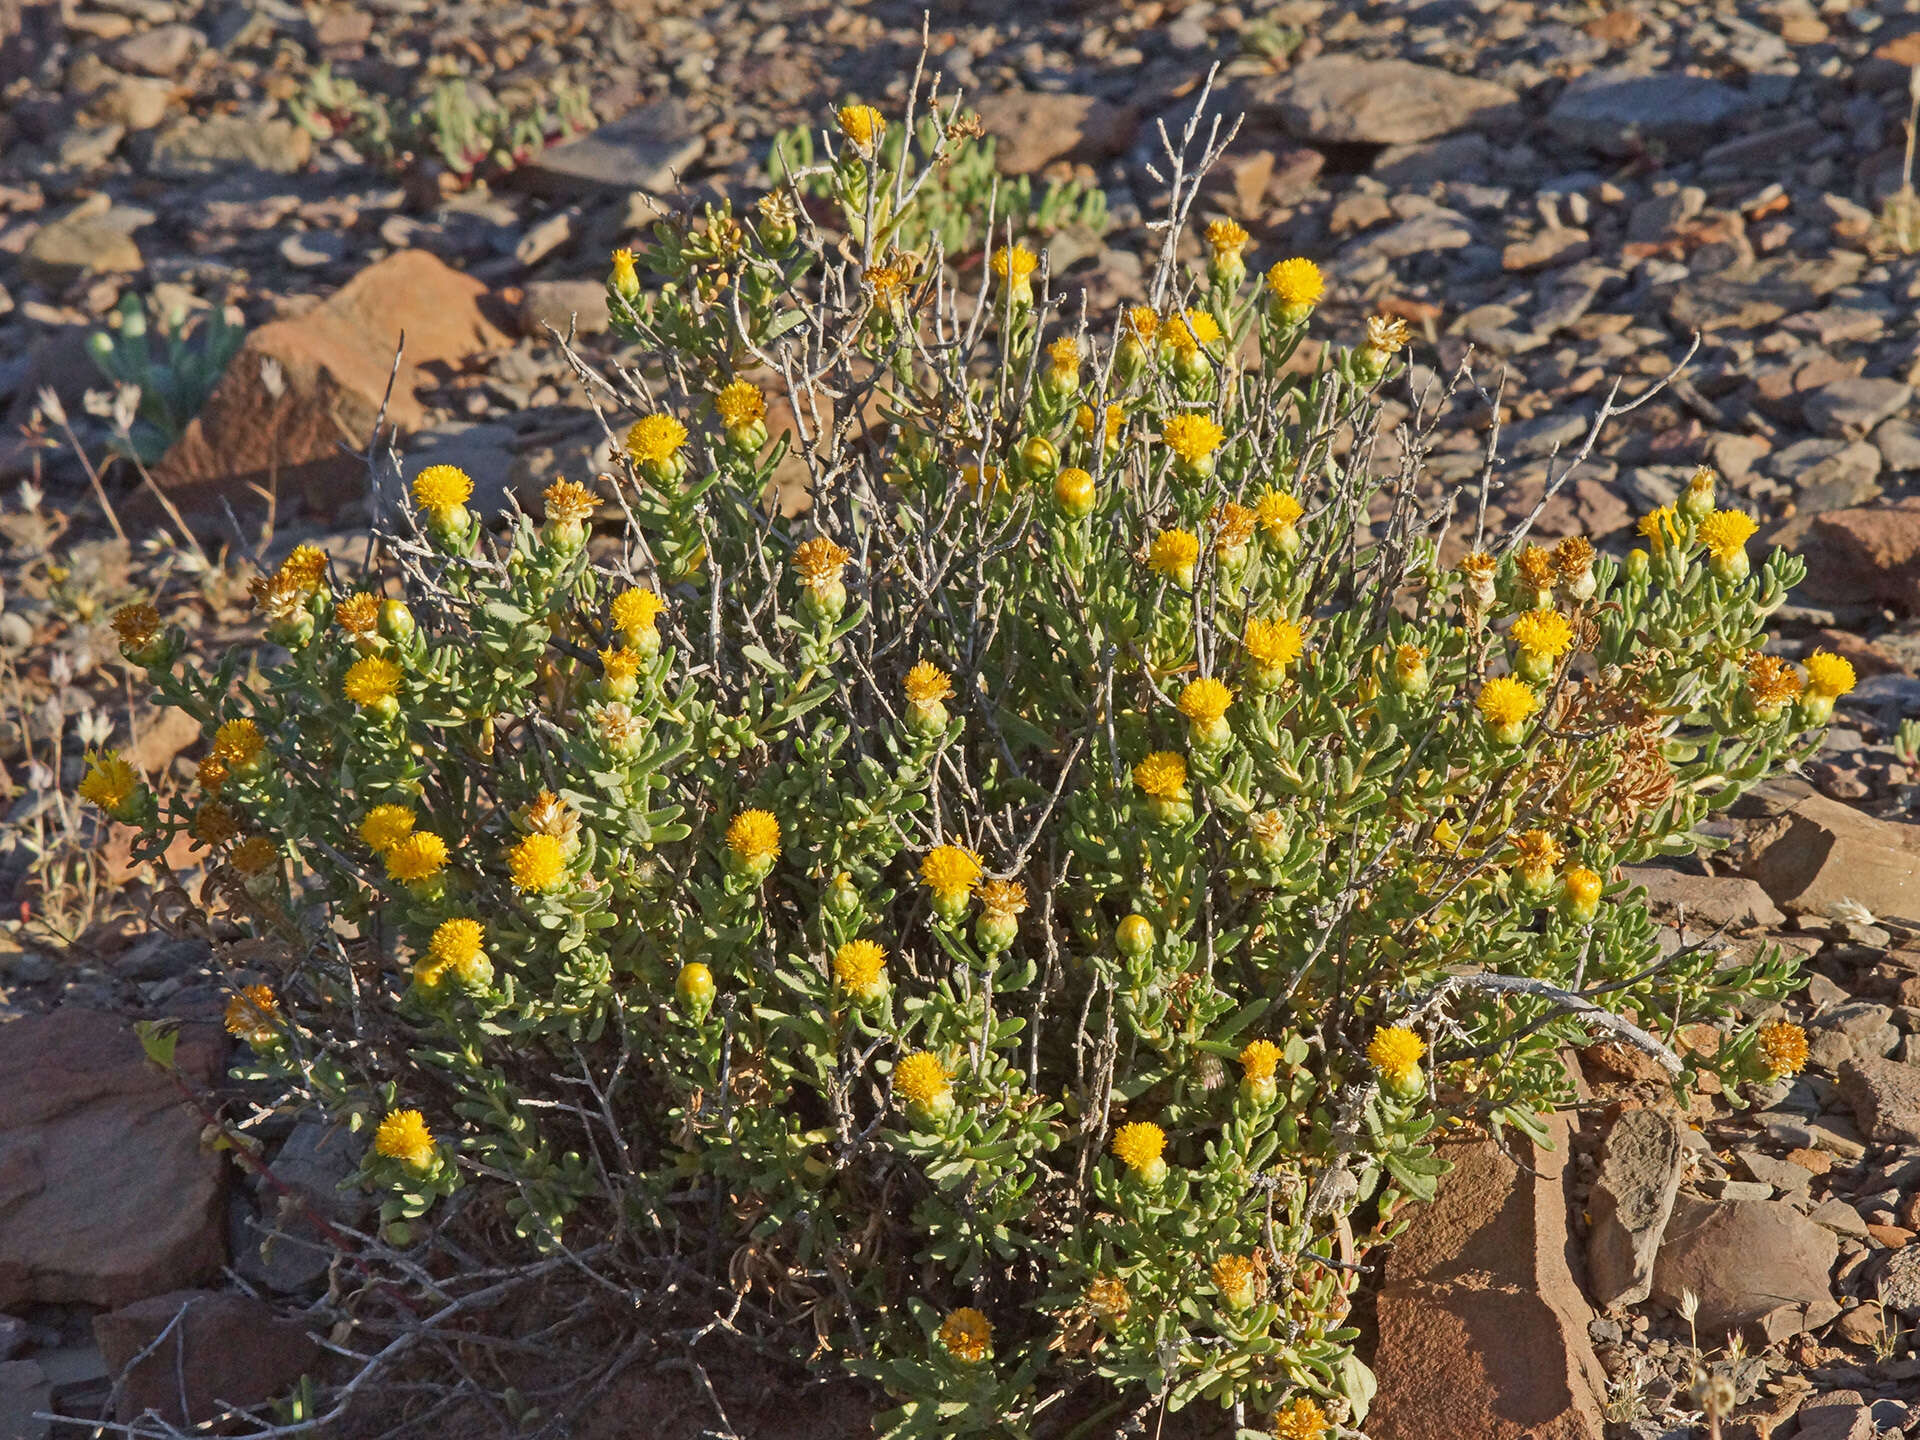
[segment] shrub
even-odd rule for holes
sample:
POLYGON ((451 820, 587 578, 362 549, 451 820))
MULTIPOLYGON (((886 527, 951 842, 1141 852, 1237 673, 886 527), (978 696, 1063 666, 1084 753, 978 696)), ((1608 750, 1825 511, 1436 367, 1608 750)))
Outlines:
MULTIPOLYGON (((645 352, 618 391, 633 415, 623 475, 548 488, 543 516, 484 523, 459 470, 429 468, 382 533, 386 575, 348 588, 305 546, 256 588, 277 661, 243 680, 232 656, 211 668, 140 606, 120 616, 125 655, 210 737, 197 791, 166 803, 104 758, 88 790, 157 856, 184 830, 212 849, 216 894, 289 958, 244 980, 230 1022, 253 1046, 250 1074, 373 1135, 361 1180, 383 1196, 384 1241, 453 1263, 561 1264, 622 1305, 722 1304, 734 1329, 827 1350, 894 1397, 889 1434, 1056 1433, 1064 1418, 1217 1400, 1295 1437, 1362 1420, 1371 1389, 1348 1310, 1364 1261, 1443 1171, 1435 1134, 1464 1123, 1542 1133, 1538 1114, 1568 1097, 1563 1047, 1606 1037, 1733 1086, 1797 1067, 1795 1027, 1751 1025, 1792 982, 1785 958, 1664 949, 1622 865, 1694 849, 1703 819, 1811 745, 1851 675, 1830 655, 1799 668, 1761 653, 1765 621, 1803 571, 1782 552, 1751 565, 1752 521, 1717 505, 1711 472, 1641 524, 1646 543, 1621 559, 1484 532, 1485 494, 1423 479, 1424 428, 1408 427, 1396 465, 1375 465, 1383 387, 1404 381, 1405 326, 1374 316, 1354 345, 1308 340, 1324 280, 1306 259, 1249 270, 1244 231, 1215 222, 1198 267, 1176 259, 1204 157, 1170 154, 1171 216, 1149 302, 1095 323, 1052 295, 1043 257, 998 244, 978 294, 958 288, 941 251, 895 248, 956 118, 945 114, 919 174, 881 163, 895 120, 849 106, 829 166, 843 234, 821 232, 787 193, 661 225, 648 252, 616 255, 609 291, 617 326, 645 352), (811 507, 788 519, 769 493, 790 446, 808 472, 811 507), (769 437, 768 392, 788 401, 799 438, 769 437)), ((425 1259, 396 1257, 393 1285, 424 1286, 425 1259)))

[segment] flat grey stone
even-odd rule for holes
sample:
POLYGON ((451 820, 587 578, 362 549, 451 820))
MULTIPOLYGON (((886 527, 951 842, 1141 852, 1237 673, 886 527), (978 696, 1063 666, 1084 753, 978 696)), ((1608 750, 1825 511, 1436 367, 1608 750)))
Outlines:
POLYGON ((1278 77, 1251 83, 1245 91, 1246 108, 1256 119, 1277 118, 1295 137, 1321 143, 1416 144, 1461 130, 1511 121, 1516 112, 1516 92, 1503 85, 1404 60, 1370 60, 1351 55, 1329 54, 1307 60, 1278 77))
POLYGON ((1803 412, 1814 429, 1833 436, 1858 437, 1905 408, 1913 397, 1910 386, 1889 378, 1855 377, 1832 382, 1808 394, 1803 401, 1803 412))
POLYGON ((646 105, 571 142, 545 150, 512 173, 508 182, 515 188, 556 199, 585 199, 597 194, 624 194, 634 191, 662 192, 675 188, 683 171, 705 151, 705 138, 691 126, 680 103, 668 100, 646 105))
POLYGON ((1592 72, 1570 83, 1548 113, 1547 124, 1562 140, 1606 154, 1627 155, 1655 144, 1670 151, 1698 150, 1712 140, 1730 121, 1748 110, 1753 102, 1745 93, 1714 79, 1677 73, 1641 74, 1621 68, 1592 72))

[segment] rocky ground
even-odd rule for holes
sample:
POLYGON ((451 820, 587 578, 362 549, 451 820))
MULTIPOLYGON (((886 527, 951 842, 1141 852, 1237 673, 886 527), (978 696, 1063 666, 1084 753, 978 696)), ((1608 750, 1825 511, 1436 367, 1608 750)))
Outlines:
MULTIPOLYGON (((1112 228, 1053 235, 1052 271, 1106 299, 1138 295, 1158 119, 1183 119, 1209 66, 1244 125, 1209 202, 1253 231, 1258 261, 1305 253, 1327 268, 1336 330, 1382 308, 1416 323, 1422 374, 1469 362, 1489 390, 1504 372, 1501 515, 1531 510, 1555 448, 1576 447, 1612 385, 1639 396, 1700 338, 1686 377, 1611 428, 1538 528, 1612 542, 1701 463, 1813 566, 1776 649, 1838 648, 1866 676, 1815 763, 1734 811, 1722 855, 1644 876, 1672 925, 1806 954, 1808 984, 1787 1008, 1814 1036, 1808 1072, 1741 1108, 1711 1092, 1675 1097, 1618 1053, 1582 1057, 1590 1092, 1556 1156, 1524 1169, 1488 1146, 1462 1150, 1456 1181, 1389 1262, 1377 1304, 1378 1437, 1702 1435, 1694 1372, 1718 1366, 1738 1394, 1730 1436, 1856 1440, 1920 1430, 1920 825, 1899 722, 1920 712, 1919 257, 1882 208, 1899 187, 1920 21, 1917 0, 1297 0, 1231 5, 972 0, 932 16, 931 62, 978 104, 1005 167, 1098 185, 1112 228)), ((43 1434, 31 1412, 97 1413, 108 1365, 139 1352, 195 1285, 189 1352, 236 1356, 196 1396, 302 1370, 312 1352, 257 1296, 297 1306, 326 1283, 325 1257, 293 1236, 261 1249, 277 1205, 198 1147, 199 1124, 140 1060, 126 1016, 212 1016, 222 997, 203 942, 153 935, 114 901, 115 855, 88 860, 68 791, 84 746, 112 738, 150 774, 190 765, 193 739, 132 700, 102 617, 138 591, 218 644, 242 634, 245 561, 306 538, 346 556, 367 504, 339 445, 363 446, 383 401, 414 465, 453 458, 495 496, 591 465, 602 432, 542 326, 576 324, 586 347, 605 346, 604 261, 667 204, 753 191, 770 136, 848 98, 899 100, 920 47, 916 3, 446 4, 415 0, 0 0, 0 797, 9 807, 0 883, 0 1395, 0 1434, 43 1434), (246 344, 194 424, 159 432, 149 482, 108 457, 124 420, 86 346, 125 299, 247 326, 246 344), (446 158, 353 135, 314 109, 337 79, 402 101, 461 78, 510 109, 581 86, 593 106, 513 165, 470 184, 446 158)), ((314 1124, 265 1131, 280 1176, 357 1218, 331 1185, 352 1161, 314 1124)), ((1432 463, 1442 481, 1478 472, 1492 394, 1459 403, 1432 463)), ((215 1074, 220 1040, 195 1033, 188 1068, 215 1074)), ((170 1395, 152 1357, 132 1395, 170 1395)))

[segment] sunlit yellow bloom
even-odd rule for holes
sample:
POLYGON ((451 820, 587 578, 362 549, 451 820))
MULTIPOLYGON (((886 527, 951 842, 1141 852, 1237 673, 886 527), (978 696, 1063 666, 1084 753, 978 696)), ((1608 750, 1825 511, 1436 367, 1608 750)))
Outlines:
POLYGON ((835 953, 833 964, 834 977, 840 986, 858 999, 873 999, 885 991, 885 949, 873 940, 857 939, 839 946, 835 953))
POLYGON ((1303 650, 1303 634, 1298 624, 1286 617, 1267 618, 1251 617, 1247 621, 1243 635, 1243 645, 1254 664, 1264 671, 1278 671, 1290 665, 1299 658, 1303 650))
POLYGON ((363 819, 359 827, 359 835, 372 851, 383 855, 405 841, 413 832, 416 822, 416 815, 412 808, 401 804, 386 803, 373 807, 363 819))
POLYGON ((471 477, 463 470, 451 464, 436 464, 424 468, 414 478, 410 487, 416 507, 430 514, 445 514, 464 504, 472 497, 474 486, 471 477))
POLYGON ((1272 1081, 1275 1077, 1278 1065, 1283 1057, 1280 1048, 1271 1041, 1260 1039, 1251 1042, 1243 1048, 1238 1058, 1246 1079, 1254 1081, 1272 1081))
POLYGON ((979 1310, 964 1306, 947 1315, 938 1329, 938 1337, 942 1346, 955 1360, 968 1365, 978 1364, 990 1357, 992 1328, 986 1316, 979 1310))
POLYGON ((1536 828, 1522 833, 1514 842, 1516 871, 1525 885, 1535 891, 1544 890, 1553 878, 1554 873, 1564 857, 1564 848, 1544 830, 1536 828))
POLYGON ((344 598, 335 605, 334 621, 344 633, 357 638, 371 636, 377 631, 380 609, 380 599, 371 593, 359 592, 344 598))
POLYGON ((1791 664, 1778 657, 1756 652, 1747 657, 1744 669, 1749 694, 1756 709, 1764 714, 1799 699, 1804 687, 1800 674, 1791 664))
POLYGON ((597 652, 604 675, 609 682, 616 686, 624 686, 635 680, 644 659, 632 650, 622 647, 609 647, 597 652))
POLYGON ((1183 586, 1190 586, 1193 582, 1193 574, 1200 550, 1197 538, 1189 531, 1177 527, 1158 532, 1151 542, 1147 557, 1149 568, 1183 586))
POLYGON ((1209 1278, 1222 1296, 1233 1308, 1245 1308, 1257 1301, 1262 1270, 1250 1256, 1230 1253, 1220 1257, 1209 1268, 1209 1278))
POLYGON ((1266 285, 1274 298, 1282 307, 1309 308, 1319 303, 1325 292, 1325 278, 1316 263, 1304 258, 1293 258, 1276 262, 1266 273, 1266 285))
POLYGON ((595 493, 586 486, 570 480, 557 480, 543 490, 542 500, 545 518, 554 525, 565 526, 576 525, 590 518, 598 507, 599 501, 595 493))
POLYGON ((950 676, 929 661, 923 659, 915 664, 906 675, 904 682, 905 693, 911 702, 923 704, 951 698, 954 693, 950 676))
POLYGON ((1808 1060, 1809 1048, 1806 1033, 1802 1027, 1790 1021, 1775 1021, 1760 1027, 1757 1033, 1757 1049, 1761 1059, 1771 1073, 1780 1076, 1790 1076, 1800 1073, 1808 1060))
POLYGON ((763 809, 748 809, 737 814, 728 825, 725 837, 727 848, 744 864, 754 869, 769 864, 780 854, 781 828, 776 816, 763 809))
POLYGON ((1130 1171, 1144 1176, 1161 1164, 1166 1142, 1165 1133, 1161 1127, 1151 1122, 1133 1122, 1119 1126, 1114 1133, 1111 1144, 1112 1153, 1130 1171))
POLYGON ((1122 325, 1122 338, 1142 346, 1149 344, 1154 340, 1160 325, 1160 318, 1152 308, 1144 305, 1131 307, 1124 315, 1122 325))
POLYGON ((1856 687, 1856 677, 1854 666, 1844 658, 1827 651, 1817 651, 1805 658, 1803 664, 1807 672, 1807 687, 1810 694, 1832 700, 1848 694, 1856 687))
POLYGON ((227 1032, 257 1048, 278 1040, 281 1017, 275 997, 269 987, 257 984, 245 987, 230 998, 225 1010, 224 1022, 227 1032))
POLYGON ((939 1058, 931 1052, 922 1051, 906 1055, 896 1065, 893 1072, 893 1087, 895 1094, 904 1097, 911 1105, 930 1110, 937 1109, 951 1099, 951 1077, 939 1058))
POLYGON ((1723 562, 1744 551, 1746 544, 1758 530, 1757 522, 1745 513, 1732 510, 1715 510, 1699 523, 1697 538, 1705 545, 1712 559, 1723 562))
POLYGON ((1652 550, 1657 554, 1681 543, 1682 533, 1676 508, 1672 504, 1657 508, 1641 518, 1637 526, 1639 534, 1648 541, 1652 550))
POLYGON ((983 871, 981 856, 972 850, 951 844, 942 844, 932 848, 922 860, 919 871, 921 881, 937 900, 950 906, 962 902, 970 896, 983 871))
POLYGON ((397 696, 402 673, 398 665, 382 656, 370 655, 357 660, 344 677, 343 692, 347 698, 363 708, 372 707, 397 696))
POLYGON ((301 544, 296 546, 282 562, 277 577, 308 595, 315 593, 324 585, 329 562, 327 554, 318 547, 310 544, 301 544))
POLYGON ((715 405, 723 426, 732 429, 739 429, 765 418, 767 410, 765 398, 755 386, 745 380, 736 380, 724 387, 715 398, 715 405))
POLYGON ((1183 412, 1168 418, 1164 424, 1161 437, 1163 443, 1190 466, 1196 466, 1210 458, 1223 439, 1225 432, 1210 416, 1191 412, 1183 412))
POLYGON ((613 251, 610 258, 611 273, 608 282, 618 294, 631 300, 637 297, 641 289, 637 273, 635 253, 629 248, 622 247, 613 251))
POLYGON ((492 969, 484 954, 484 930, 478 921, 464 917, 456 917, 442 922, 433 932, 426 955, 416 969, 416 977, 428 989, 436 988, 450 971, 463 984, 481 986, 491 979, 492 969))
POLYGON ((124 809, 140 790, 141 779, 135 768, 115 751, 89 753, 87 760, 89 768, 78 787, 79 796, 109 814, 115 814, 124 809))
POLYGON ((566 870, 565 847, 556 836, 535 832, 524 836, 509 850, 507 858, 512 884, 521 893, 544 893, 558 888, 564 881, 566 870))
POLYGON ((1376 1029, 1367 1049, 1368 1061, 1383 1079, 1399 1079, 1415 1072, 1426 1051, 1425 1042, 1410 1029, 1399 1025, 1376 1029))
POLYGON ((1329 1420, 1315 1399, 1300 1397, 1277 1410, 1273 1421, 1272 1432, 1276 1440, 1323 1440, 1329 1429, 1329 1420))
POLYGON ((627 437, 627 451, 636 463, 660 467, 674 459, 689 435, 686 427, 675 417, 663 413, 644 416, 629 429, 627 437))
POLYGON ((1174 802, 1183 796, 1187 779, 1187 763, 1177 752, 1157 751, 1151 753, 1133 767, 1132 778, 1139 789, 1151 799, 1163 802, 1174 802))
POLYGON ((1255 506, 1255 512, 1260 528, 1271 538, 1280 538, 1282 533, 1293 528, 1304 512, 1300 502, 1292 495, 1278 489, 1267 489, 1259 496, 1255 506))
POLYGON ((1197 309, 1188 309, 1168 318, 1162 332, 1162 341, 1171 351, 1190 353, 1198 349, 1219 344, 1224 338, 1220 325, 1210 312, 1197 309))
POLYGON ((1534 657, 1550 660, 1563 656, 1572 648, 1575 636, 1571 623, 1564 615, 1552 610, 1528 610, 1514 620, 1511 630, 1511 638, 1519 649, 1534 657))
POLYGON ((872 292, 877 303, 891 309, 903 299, 906 287, 912 278, 912 272, 905 265, 877 265, 869 268, 864 275, 864 283, 872 292))
POLYGON ((803 585, 813 590, 822 590, 840 580, 844 568, 851 560, 851 553, 826 537, 815 537, 797 545, 789 562, 803 585))
POLYGON ((1250 241, 1249 231, 1231 219, 1222 218, 1209 222, 1204 232, 1205 241, 1215 256, 1238 255, 1250 241))
POLYGON ((1503 676, 1489 681, 1482 687, 1477 702, 1478 708, 1489 725, 1504 735, 1511 733, 1537 710, 1539 702, 1533 690, 1521 680, 1503 676))
POLYGON ((399 1161, 416 1170, 425 1170, 433 1164, 437 1154, 433 1137, 421 1112, 413 1108, 388 1114, 380 1123, 375 1133, 374 1148, 378 1156, 399 1161))
POLYGON ((430 832, 415 830, 397 845, 385 852, 386 869, 392 878, 404 884, 431 878, 444 868, 448 859, 447 847, 440 837, 430 832))
POLYGON ((216 732, 211 752, 218 755, 232 768, 245 768, 261 755, 265 743, 254 721, 245 717, 223 723, 216 732))
POLYGON ((886 121, 879 110, 869 105, 848 105, 837 112, 838 125, 843 135, 864 155, 871 153, 884 136, 886 121))
POLYGON ((664 600, 654 591, 637 587, 629 587, 614 598, 611 604, 610 613, 614 627, 623 633, 630 645, 635 644, 643 632, 651 631, 666 607, 664 600))
POLYGON ((1189 720, 1200 726, 1209 726, 1220 721, 1235 698, 1233 690, 1216 678, 1204 677, 1193 680, 1183 687, 1177 703, 1179 710, 1189 720))
POLYGON ((990 263, 992 271, 999 278, 1010 281, 1017 285, 1027 280, 1038 266, 1038 256, 1018 243, 1008 247, 1002 247, 996 250, 990 263))
POLYGON ((1131 1298, 1124 1281, 1112 1276, 1098 1276, 1089 1282, 1086 1293, 1086 1306, 1095 1319, 1113 1327, 1125 1322, 1131 1307, 1131 1298))
POLYGON ((1120 404, 1110 404, 1105 407, 1103 416, 1096 413, 1092 407, 1084 404, 1077 407, 1074 421, 1076 430, 1085 441, 1092 442, 1097 438, 1106 449, 1111 450, 1118 445, 1123 436, 1126 423, 1126 411, 1120 404), (1104 418, 1104 437, 1095 434, 1104 418))
POLYGON ((1046 347, 1048 368, 1057 374, 1077 376, 1081 362, 1080 346, 1072 336, 1058 338, 1046 347))

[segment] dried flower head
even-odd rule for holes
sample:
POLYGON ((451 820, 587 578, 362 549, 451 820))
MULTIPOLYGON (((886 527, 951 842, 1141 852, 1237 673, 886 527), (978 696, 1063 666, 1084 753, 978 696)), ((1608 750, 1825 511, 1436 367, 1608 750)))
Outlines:
POLYGON ((576 481, 558 480, 547 486, 542 495, 545 518, 554 524, 565 526, 581 523, 590 518, 598 507, 599 500, 592 490, 576 481))
POLYGON ((938 1330, 938 1337, 942 1346, 955 1360, 968 1365, 978 1364, 990 1357, 992 1328, 986 1316, 978 1310, 968 1306, 955 1310, 945 1317, 938 1330))
POLYGON ((1797 1075, 1805 1066, 1810 1051, 1806 1033, 1802 1027, 1790 1021, 1775 1021, 1759 1027, 1756 1037, 1758 1055, 1771 1073, 1783 1076, 1797 1075))
POLYGON ((415 1109, 407 1109, 388 1114, 375 1130, 374 1149, 379 1156, 401 1162, 416 1170, 425 1170, 433 1164, 437 1154, 434 1139, 421 1112, 415 1109))
POLYGON ((1804 688, 1801 676, 1792 664, 1776 656, 1755 652, 1748 656, 1744 667, 1746 683, 1752 702, 1758 711, 1771 711, 1798 699, 1804 688))
POLYGON ((473 496, 474 486, 471 477, 463 470, 451 464, 435 464, 423 468, 410 483, 415 506, 431 515, 442 515, 467 502, 473 496))
POLYGON ((1550 879, 1564 857, 1564 849, 1552 836, 1542 829, 1534 828, 1523 833, 1514 840, 1515 867, 1530 884, 1543 885, 1550 879))
POLYGON ((1256 511, 1230 500, 1215 506, 1209 514, 1216 553, 1232 553, 1243 547, 1251 540, 1257 520, 1256 511))
POLYGON ((1013 920, 1026 911, 1029 902, 1024 885, 1016 881, 988 880, 979 884, 975 892, 985 914, 989 917, 1002 920, 1013 920))
POLYGON ((1406 321, 1402 318, 1375 314, 1366 320, 1366 344, 1369 349, 1389 355, 1396 354, 1410 343, 1411 333, 1406 321))
POLYGON ((1520 549, 1515 556, 1515 569, 1522 586, 1537 593, 1549 591, 1555 583, 1555 573, 1551 553, 1541 546, 1529 544, 1520 549))
POLYGON ((229 864, 243 875, 259 876, 278 865, 280 860, 279 848, 269 836, 256 834, 248 837, 235 846, 228 858, 229 864))
POLYGON ((1124 1281, 1113 1276, 1098 1276, 1088 1283, 1085 1300, 1087 1308, 1096 1320, 1112 1325, 1124 1323, 1131 1307, 1131 1299, 1124 1281))
POLYGON ((233 810, 216 799, 205 803, 198 809, 190 826, 191 837, 207 846, 219 846, 236 837, 240 832, 239 820, 233 810))
POLYGON ((370 636, 376 633, 380 614, 380 600, 375 594, 358 592, 339 601, 334 609, 334 621, 343 632, 355 638, 370 636))
POLYGON ((1553 569, 1561 584, 1574 584, 1590 574, 1596 554, 1591 542, 1581 536, 1570 536, 1561 540, 1550 553, 1553 569))
POLYGON ((129 651, 137 651, 149 644, 159 631, 161 623, 157 609, 149 603, 140 602, 122 606, 114 612, 111 622, 122 648, 129 651))
POLYGON ((329 561, 327 553, 316 546, 303 543, 295 547, 282 562, 276 577, 306 595, 311 595, 319 590, 325 582, 329 561))
POLYGON ((790 562, 802 585, 817 591, 826 589, 840 580, 844 569, 851 559, 851 553, 826 537, 815 537, 796 545, 790 562))
POLYGON ((1141 791, 1155 801, 1170 802, 1179 799, 1184 791, 1187 778, 1187 767, 1185 759, 1177 753, 1168 751, 1155 751, 1133 766, 1132 778, 1141 791))
POLYGON ((229 999, 225 1011, 224 1022, 228 1033, 256 1047, 270 1043, 278 1039, 281 1022, 279 1007, 271 989, 265 985, 257 984, 244 987, 229 999))

